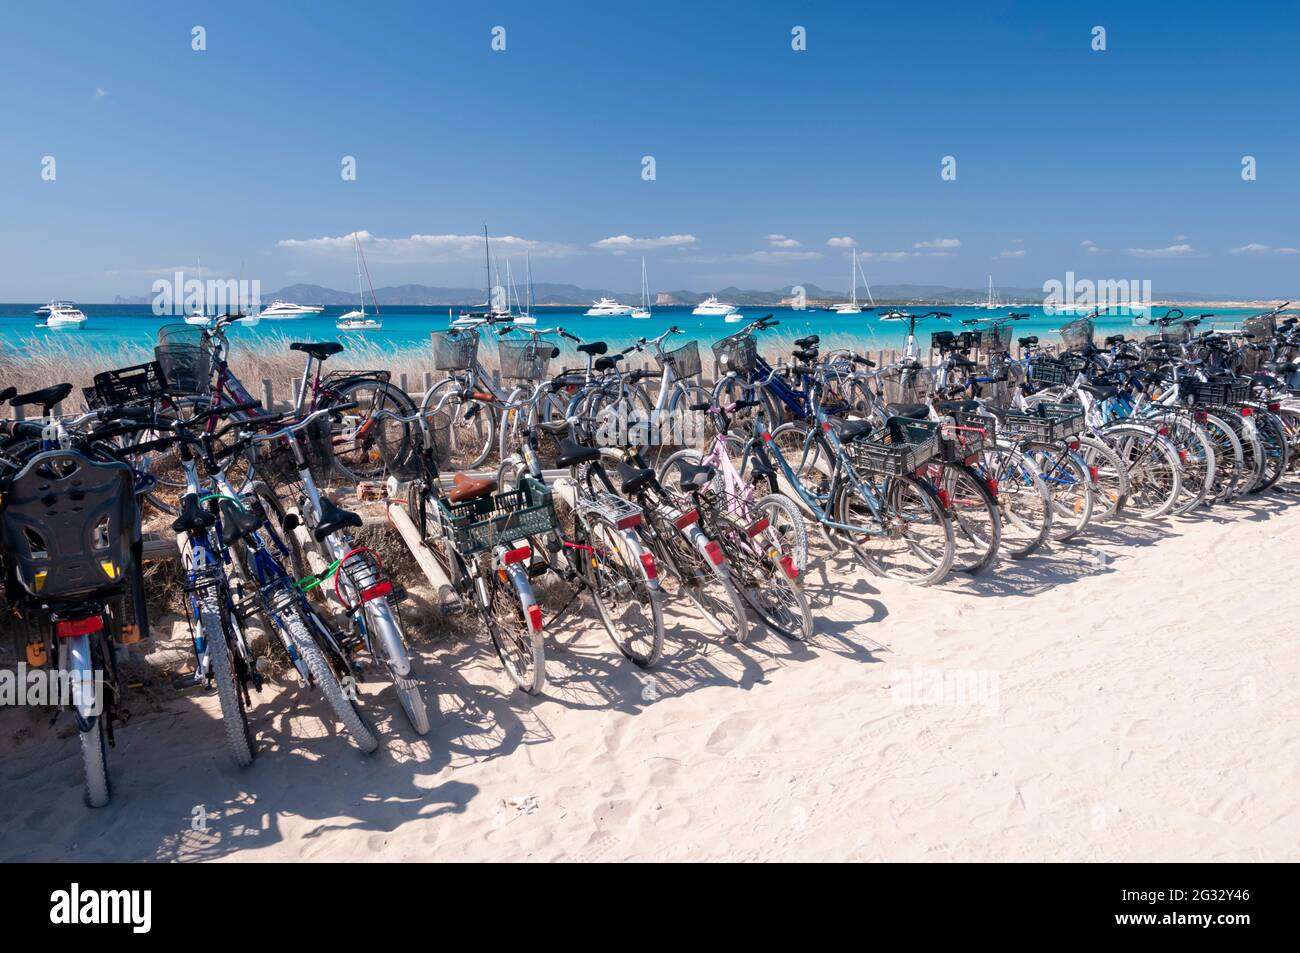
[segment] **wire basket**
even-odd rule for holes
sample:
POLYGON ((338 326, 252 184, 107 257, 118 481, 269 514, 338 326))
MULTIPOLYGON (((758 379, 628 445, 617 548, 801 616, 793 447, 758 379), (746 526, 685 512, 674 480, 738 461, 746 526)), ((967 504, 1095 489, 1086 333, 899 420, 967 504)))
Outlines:
POLYGON ((165 346, 170 345, 184 345, 196 347, 210 346, 207 335, 202 327, 185 324, 169 324, 161 326, 157 333, 157 344, 165 346))
POLYGON ((479 337, 477 329, 451 329, 432 332, 434 367, 440 370, 466 370, 472 367, 476 359, 479 337))
POLYGON ((1094 344, 1095 327, 1092 318, 1081 318, 1065 324, 1058 332, 1067 348, 1078 348, 1094 344))
POLYGON ((547 376, 547 372, 555 347, 551 343, 531 339, 524 341, 498 340, 498 353, 501 377, 514 380, 539 380, 547 376))
POLYGON ((979 345, 982 350, 994 352, 1006 352, 1010 350, 1013 327, 1009 324, 994 324, 980 332, 980 338, 979 345))
POLYGON ((1276 317, 1270 314, 1253 317, 1243 322, 1242 331, 1252 336, 1256 342, 1268 341, 1276 335, 1276 317))
POLYGON ((1030 364, 1030 378, 1035 381, 1051 385, 1067 385, 1075 379, 1077 372, 1069 367, 1065 362, 1056 359, 1043 357, 1030 364))
POLYGON ((154 348, 155 360, 163 372, 166 389, 170 394, 185 396, 204 396, 210 392, 212 371, 212 355, 209 347, 183 344, 160 344, 154 348))
POLYGON ((702 371, 702 365, 698 342, 693 340, 678 348, 656 354, 656 360, 660 368, 661 372, 666 370, 666 364, 671 362, 675 373, 678 378, 688 378, 700 375, 702 371))
POLYGON ((883 372, 879 378, 883 399, 888 403, 919 403, 927 401, 934 387, 934 374, 931 369, 922 367, 917 369, 890 368, 883 372))
POLYGON ((460 503, 452 503, 441 497, 439 501, 450 542, 463 557, 489 549, 499 544, 509 544, 531 536, 548 532, 556 527, 556 519, 550 489, 530 476, 524 475, 518 489, 495 493, 489 496, 460 503))
POLYGON ((1233 378, 1222 378, 1206 381, 1183 378, 1180 382, 1180 393, 1185 398, 1190 398, 1194 403, 1218 406, 1234 405, 1246 402, 1251 397, 1251 384, 1248 380, 1233 378))
POLYGON ((722 374, 732 370, 738 375, 743 376, 751 372, 757 366, 757 341, 750 334, 743 334, 722 339, 712 345, 715 361, 722 374))
POLYGON ((963 462, 980 453, 994 441, 991 418, 970 412, 954 411, 947 415, 953 418, 953 426, 944 426, 941 431, 940 453, 943 459, 954 462, 963 462))
POLYGON ((93 386, 82 389, 88 409, 99 409, 112 406, 125 406, 152 403, 163 395, 166 389, 166 381, 161 366, 156 361, 102 372, 93 377, 93 386))
POLYGON ((1078 434, 1082 431, 1084 423, 1083 407, 1077 404, 1063 404, 1046 402, 1037 405, 1025 413, 1015 412, 1005 413, 999 423, 1000 429, 1028 440, 1047 443, 1058 443, 1078 434))
POLYGON ((901 417, 889 417, 883 429, 868 437, 853 440, 847 446, 851 459, 858 468, 868 473, 886 477, 910 474, 936 456, 939 450, 941 423, 901 417))
POLYGON ((1158 338, 1161 343, 1175 343, 1182 344, 1190 341, 1193 333, 1193 326, 1187 323, 1176 323, 1159 332, 1158 338))

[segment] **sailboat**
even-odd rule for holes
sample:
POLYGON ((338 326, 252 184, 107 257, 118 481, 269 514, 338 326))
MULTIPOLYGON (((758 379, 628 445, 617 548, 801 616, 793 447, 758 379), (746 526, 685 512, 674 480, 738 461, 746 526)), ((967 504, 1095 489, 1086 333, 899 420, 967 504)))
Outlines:
MULTIPOLYGON (((206 327, 210 325, 211 321, 209 317, 206 313, 206 301, 201 304, 196 304, 193 311, 186 315, 184 319, 186 324, 206 327)), ((197 259, 197 274, 200 281, 202 281, 201 259, 197 259)))
POLYGON ((648 280, 645 259, 642 255, 641 282, 641 305, 631 311, 631 317, 635 319, 647 319, 652 317, 649 301, 648 280))
MULTIPOLYGON (((855 247, 852 254, 851 279, 851 301, 833 306, 831 310, 840 315, 854 315, 863 313, 859 304, 857 296, 857 287, 858 277, 861 270, 855 247)), ((863 274, 863 283, 867 290, 868 297, 874 307, 874 302, 871 296, 869 287, 863 274)))
POLYGON ((989 275, 988 282, 988 295, 986 303, 980 306, 983 310, 998 310, 1002 307, 998 302, 993 284, 991 275, 989 275))
MULTIPOLYGON (((371 317, 366 314, 364 306, 364 291, 362 283, 363 257, 360 247, 358 232, 353 233, 360 308, 345 313, 336 320, 336 329, 343 331, 355 331, 376 330, 382 328, 377 300, 371 286, 371 293, 375 311, 375 317, 371 317)), ((366 268, 366 275, 368 280, 368 268, 366 268)))
POLYGON ((486 292, 485 302, 481 309, 472 309, 458 312, 454 317, 449 308, 449 316, 452 328, 462 329, 478 327, 486 321, 493 317, 500 317, 501 313, 493 299, 493 286, 492 259, 487 226, 484 225, 486 292))
MULTIPOLYGON (((517 325, 525 325, 529 326, 536 325, 537 321, 532 313, 534 306, 534 295, 529 254, 526 250, 526 278, 527 310, 520 303, 516 292, 515 297, 515 303, 519 306, 519 310, 513 314, 513 323, 517 325)), ((515 291, 512 283, 511 290, 515 291)))

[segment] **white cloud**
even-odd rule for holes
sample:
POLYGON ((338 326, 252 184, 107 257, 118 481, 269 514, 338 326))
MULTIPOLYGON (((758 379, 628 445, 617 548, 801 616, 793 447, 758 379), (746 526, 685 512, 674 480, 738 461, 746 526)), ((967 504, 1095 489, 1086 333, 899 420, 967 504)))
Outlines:
POLYGON ((856 245, 856 241, 852 237, 846 236, 840 237, 832 237, 825 244, 830 247, 851 247, 856 245))
POLYGON ((1190 244, 1178 244, 1159 248, 1126 248, 1126 253, 1131 256, 1145 258, 1166 258, 1183 257, 1196 254, 1196 250, 1190 244))
POLYGON ((97 100, 101 100, 107 98, 109 94, 105 89, 96 86, 94 93, 94 98, 97 100))
POLYGON ((1229 253, 1235 255, 1291 255, 1300 253, 1298 249, 1291 247, 1275 247, 1259 243, 1251 243, 1230 249, 1229 253))
POLYGON ((1182 234, 1174 235, 1174 241, 1179 242, 1184 242, 1187 240, 1187 236, 1182 234))
MULTIPOLYGON (((418 234, 403 238, 382 238, 362 229, 356 233, 372 261, 455 261, 479 258, 483 253, 483 237, 479 235, 428 235, 418 234)), ((513 236, 496 236, 489 238, 493 251, 508 254, 528 252, 534 257, 561 257, 577 254, 579 250, 572 245, 531 240, 513 236)), ((277 242, 279 248, 297 252, 321 255, 339 255, 352 252, 354 236, 350 233, 342 236, 308 239, 288 239, 277 242)))
POLYGON ((920 256, 921 252, 897 251, 888 251, 884 252, 861 252, 859 257, 868 258, 872 258, 890 261, 903 259, 920 256))
POLYGON ((771 234, 766 237, 771 246, 777 248, 797 248, 802 246, 799 241, 780 234, 771 234))
POLYGON ((1092 240, 1083 240, 1080 245, 1085 248, 1089 254, 1098 254, 1101 250, 1092 240))
POLYGON ((919 249, 928 249, 945 250, 958 248, 961 244, 959 239, 944 238, 914 243, 914 248, 919 249))
POLYGON ((643 250, 671 247, 678 247, 694 245, 697 240, 692 234, 678 234, 651 238, 637 238, 627 235, 611 236, 592 243, 592 247, 603 250, 614 251, 625 251, 634 249, 643 250))
POLYGON ((998 258, 1017 258, 1024 257, 1027 252, 1023 249, 1004 249, 999 252, 998 258))

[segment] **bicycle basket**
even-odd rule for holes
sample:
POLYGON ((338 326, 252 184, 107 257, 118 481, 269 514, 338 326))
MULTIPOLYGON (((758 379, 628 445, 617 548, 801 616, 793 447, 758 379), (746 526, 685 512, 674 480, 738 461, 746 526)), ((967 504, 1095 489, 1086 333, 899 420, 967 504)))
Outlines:
POLYGON ((720 373, 733 371, 739 376, 746 376, 756 367, 758 354, 756 339, 747 333, 724 338, 713 344, 711 348, 720 373))
POLYGON ((1095 328, 1092 318, 1080 318, 1065 325, 1058 331, 1066 347, 1071 348, 1083 347, 1094 343, 1095 328))
POLYGON ((166 389, 166 380, 162 369, 157 361, 102 372, 94 376, 92 387, 84 389, 88 408, 95 409, 112 406, 123 406, 153 402, 162 396, 166 389))
POLYGON ((678 348, 656 355, 656 360, 662 372, 666 369, 666 363, 671 360, 676 375, 680 378, 688 378, 700 375, 702 371, 702 365, 698 342, 693 340, 678 348))
POLYGON ((980 332, 980 348, 986 351, 999 352, 1008 352, 1010 348, 1013 328, 1010 324, 994 324, 980 332))
POLYGON ((918 403, 927 401, 934 387, 934 374, 932 370, 923 367, 915 370, 907 369, 891 368, 882 373, 879 379, 884 399, 887 403, 918 403))
POLYGON ((546 376, 551 358, 556 349, 552 343, 530 339, 525 341, 512 341, 503 339, 498 341, 498 355, 501 377, 513 380, 540 380, 546 376))
POLYGON ((556 525, 551 489, 525 474, 518 489, 500 492, 478 499, 454 504, 440 497, 439 504, 453 546, 463 557, 486 550, 500 544, 508 545, 535 535, 551 531, 556 525))
POLYGON ((479 337, 477 329, 451 329, 432 332, 434 367, 440 370, 467 370, 473 365, 477 355, 479 337))
POLYGON ((954 462, 963 462, 980 453, 994 441, 993 418, 974 413, 962 411, 954 411, 949 414, 953 420, 952 426, 945 426, 941 431, 940 451, 943 459, 954 462))
POLYGON ((868 437, 853 440, 846 446, 856 467, 869 473, 885 477, 909 474, 936 456, 939 450, 939 437, 941 426, 938 422, 900 417, 889 417, 884 428, 868 437))
POLYGON ((1045 357, 1037 360, 1030 364, 1030 376, 1032 380, 1053 385, 1067 385, 1073 381, 1077 373, 1063 361, 1045 357))
POLYGON ((158 345, 154 348, 155 360, 162 370, 166 390, 169 394, 191 396, 208 394, 211 384, 211 352, 207 347, 179 344, 158 345))
POLYGON ((156 343, 163 346, 172 345, 186 345, 196 347, 208 346, 208 339, 203 328, 185 324, 169 324, 163 326, 158 330, 156 343))
POLYGON ((1050 443, 1060 442, 1081 432, 1084 421, 1082 405, 1044 402, 1035 406, 1025 413, 1015 412, 1006 413, 1001 419, 999 425, 1001 429, 1029 440, 1050 443))
POLYGON ((1251 335, 1256 342, 1268 341, 1276 335, 1276 319, 1272 314, 1253 317, 1243 322, 1242 329, 1243 333, 1251 335))
POLYGON ((135 567, 135 553, 139 540, 139 518, 135 494, 135 476, 127 463, 93 461, 75 451, 57 450, 34 455, 11 482, 0 521, 0 538, 17 581, 27 593, 48 600, 89 598, 102 591, 119 590, 135 567))
POLYGON ((1225 406, 1239 404, 1249 400, 1252 386, 1248 380, 1224 377, 1208 381, 1203 381, 1186 378, 1180 380, 1180 393, 1186 398, 1190 398, 1195 403, 1216 406, 1225 406))

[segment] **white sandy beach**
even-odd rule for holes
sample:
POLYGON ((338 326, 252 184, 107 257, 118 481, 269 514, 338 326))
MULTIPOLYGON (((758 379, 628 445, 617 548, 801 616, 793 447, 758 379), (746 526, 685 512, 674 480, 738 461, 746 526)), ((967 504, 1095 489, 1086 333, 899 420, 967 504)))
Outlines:
POLYGON ((263 747, 253 768, 237 771, 224 749, 215 696, 185 697, 119 730, 113 802, 101 811, 83 807, 76 742, 11 709, 0 716, 0 860, 16 860, 954 860, 1294 860, 1300 852, 1300 667, 1292 621, 1300 508, 1294 497, 1274 493, 1188 521, 1094 529, 1088 546, 1071 546, 931 591, 877 580, 834 558, 807 582, 817 602, 817 634, 806 648, 767 634, 744 646, 697 635, 689 619, 673 616, 664 662, 646 677, 589 626, 559 628, 544 698, 509 693, 490 648, 483 640, 445 639, 425 652, 423 672, 439 713, 427 740, 411 735, 386 692, 367 706, 384 734, 385 748, 369 760, 323 729, 320 702, 299 703, 296 691, 263 692, 252 716, 263 747), (1102 567, 1091 546, 1110 556, 1102 567))

